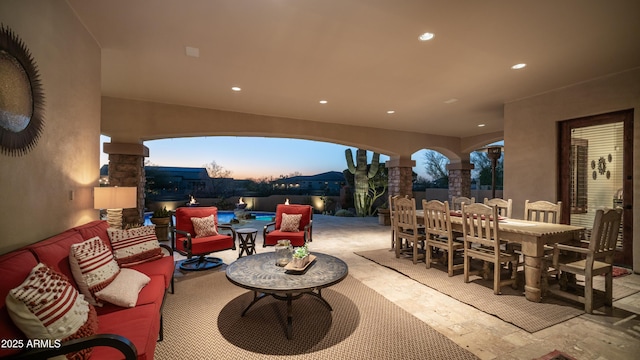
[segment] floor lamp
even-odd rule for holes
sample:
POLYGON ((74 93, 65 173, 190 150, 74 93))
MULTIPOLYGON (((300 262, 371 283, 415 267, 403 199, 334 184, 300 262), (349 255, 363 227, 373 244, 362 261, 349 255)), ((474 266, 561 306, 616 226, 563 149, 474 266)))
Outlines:
POLYGON ((122 229, 122 210, 125 208, 137 208, 137 187, 96 187, 94 190, 94 209, 106 209, 107 213, 107 221, 110 227, 122 229))

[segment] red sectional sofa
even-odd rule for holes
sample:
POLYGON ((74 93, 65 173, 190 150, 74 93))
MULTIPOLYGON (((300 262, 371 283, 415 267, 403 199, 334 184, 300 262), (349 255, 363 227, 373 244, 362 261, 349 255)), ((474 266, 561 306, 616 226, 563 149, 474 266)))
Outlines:
MULTIPOLYGON (((46 350, 62 354, 93 346, 90 359, 153 359, 156 342, 162 340, 162 311, 164 299, 168 291, 173 292, 174 259, 172 249, 160 243, 167 253, 162 258, 133 266, 132 268, 147 275, 152 280, 139 292, 136 306, 129 308, 106 303, 101 307, 95 307, 98 319, 97 335, 66 342, 58 350, 52 347, 46 350)), ((6 297, 10 290, 20 285, 39 262, 66 276, 72 284, 78 289, 69 265, 70 246, 98 236, 110 247, 110 243, 107 232, 108 225, 105 221, 97 220, 71 229, 52 237, 18 250, 0 256, 0 324, 0 337, 4 345, 0 350, 0 358, 7 356, 22 358, 31 358, 36 350, 26 350, 24 345, 27 340, 24 335, 13 323, 6 306, 6 297)), ((49 353, 36 356, 36 358, 45 358, 55 354, 49 353)))

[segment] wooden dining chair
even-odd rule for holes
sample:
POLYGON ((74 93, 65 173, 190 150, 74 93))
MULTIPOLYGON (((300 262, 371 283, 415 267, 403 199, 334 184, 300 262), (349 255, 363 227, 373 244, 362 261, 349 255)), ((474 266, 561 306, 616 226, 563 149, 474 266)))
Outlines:
POLYGON ((593 289, 594 276, 605 275, 605 305, 612 306, 612 281, 613 261, 622 213, 622 209, 601 209, 596 211, 593 227, 590 237, 588 248, 579 247, 562 244, 555 244, 553 252, 553 267, 560 271, 560 289, 551 288, 547 291, 559 296, 584 303, 586 313, 592 313, 594 292, 602 293, 593 289), (567 292, 568 282, 565 277, 566 273, 584 276, 584 286, 574 285, 570 287, 577 288, 578 292, 567 292), (585 257, 581 259, 565 261, 561 259, 561 251, 576 253, 585 257))
POLYGON ((487 266, 482 270, 471 271, 471 259, 476 259, 483 260, 485 264, 493 263, 494 267, 493 275, 494 281, 494 294, 500 294, 502 286, 510 285, 514 288, 517 288, 517 266, 518 258, 517 254, 511 253, 501 250, 501 245, 507 243, 500 239, 500 234, 497 207, 476 203, 468 205, 465 203, 462 208, 463 229, 464 239, 464 282, 468 284, 470 275, 479 275, 487 271, 487 266), (509 279, 501 280, 501 274, 502 264, 510 264, 511 274, 509 279))
POLYGON ((415 198, 400 197, 395 200, 396 236, 396 257, 399 257, 403 251, 409 251, 412 253, 413 263, 416 264, 419 259, 424 256, 420 252, 419 245, 424 251, 424 242, 426 238, 424 228, 424 226, 419 224, 417 220, 415 198), (403 239, 405 246, 403 247, 403 239))
POLYGON ((389 195, 389 201, 388 199, 390 215, 391 231, 391 249, 395 249, 396 245, 397 237, 396 226, 394 217, 395 211, 395 200, 401 196, 399 195, 389 195))
POLYGON ((462 203, 469 204, 475 203, 475 197, 470 197, 472 198, 461 196, 457 197, 453 196, 452 199, 451 206, 453 211, 460 211, 462 207, 461 208, 462 203))
POLYGON ((512 199, 493 198, 493 199, 484 198, 484 205, 494 206, 494 205, 498 207, 498 212, 500 216, 510 218, 512 217, 512 199))
POLYGON ((437 200, 428 201, 423 198, 422 203, 424 214, 426 241, 425 257, 426 267, 430 268, 433 261, 433 252, 437 249, 443 250, 444 254, 441 258, 445 266, 447 266, 448 276, 454 276, 454 270, 463 269, 464 264, 454 264, 455 252, 463 252, 464 243, 453 237, 450 215, 449 204, 446 200, 444 203, 437 200))
POLYGON ((532 202, 526 199, 525 203, 524 220, 559 224, 561 220, 561 214, 562 202, 553 203, 548 201, 543 200, 532 202))

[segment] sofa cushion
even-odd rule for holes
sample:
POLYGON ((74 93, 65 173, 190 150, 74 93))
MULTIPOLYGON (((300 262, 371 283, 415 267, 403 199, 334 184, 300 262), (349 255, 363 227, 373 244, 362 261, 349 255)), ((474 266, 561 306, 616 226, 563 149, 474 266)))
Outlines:
POLYGON ((282 221, 280 231, 287 232, 298 232, 302 216, 302 214, 290 214, 282 213, 282 221))
POLYGON ((195 237, 203 237, 216 235, 218 234, 215 222, 214 215, 211 215, 206 217, 200 218, 196 217, 192 217, 191 220, 192 221, 195 233, 195 237))
MULTIPOLYGON (((98 329, 96 311, 72 285, 65 276, 56 272, 43 263, 39 263, 31 271, 21 284, 10 291, 6 299, 9 315, 15 324, 28 338, 39 339, 58 339, 64 341, 94 335, 98 329)), ((86 349, 75 353, 74 358, 88 358, 92 349, 86 349)))
POLYGON ((164 279, 164 283, 165 289, 168 289, 171 283, 171 280, 173 277, 175 269, 175 264, 173 256, 165 256, 161 258, 156 260, 135 265, 131 267, 131 268, 141 272, 151 277, 155 275, 161 275, 164 279))
POLYGON ((120 268, 115 260, 109 247, 97 236, 81 243, 71 245, 69 260, 72 273, 80 291, 88 302, 95 306, 102 306, 101 302, 97 300, 95 293, 105 288, 114 281, 120 272, 120 268))
POLYGON ((138 271, 127 268, 123 268, 112 282, 103 289, 95 293, 96 297, 101 300, 123 307, 132 307, 136 305, 139 293, 142 288, 150 282, 150 278, 146 275, 138 271))
POLYGON ((79 232, 84 240, 87 240, 96 236, 100 237, 111 250, 111 246, 107 231, 109 226, 106 220, 95 220, 88 223, 72 228, 79 232))
MULTIPOLYGON (((99 322, 98 333, 114 333, 123 336, 132 341, 136 348, 138 353, 138 360, 153 360, 155 348, 160 326, 160 314, 157 307, 153 303, 148 305, 140 305, 133 308, 117 308, 120 310, 99 315, 99 322)), ((115 359, 119 359, 123 357, 120 352, 112 348, 106 347, 95 347, 92 356, 92 360, 115 359)))
POLYGON ((151 225, 125 230, 109 228, 107 230, 115 258, 120 267, 130 267, 134 265, 148 261, 152 261, 161 258, 163 254, 155 233, 155 226, 151 225))
POLYGON ((74 287, 78 288, 70 268, 69 258, 69 253, 71 245, 83 242, 84 240, 78 231, 71 229, 64 232, 29 246, 28 248, 35 254, 38 261, 43 263, 65 276, 71 281, 74 287))
MULTIPOLYGON (((10 290, 20 285, 38 263, 34 255, 29 250, 18 250, 0 256, 0 274, 2 274, 2 281, 0 281, 0 325, 0 339, 26 339, 21 330, 14 324, 9 315, 6 305, 6 298, 10 290)), ((19 351, 18 349, 7 349, 0 347, 0 358, 10 355, 19 351)))

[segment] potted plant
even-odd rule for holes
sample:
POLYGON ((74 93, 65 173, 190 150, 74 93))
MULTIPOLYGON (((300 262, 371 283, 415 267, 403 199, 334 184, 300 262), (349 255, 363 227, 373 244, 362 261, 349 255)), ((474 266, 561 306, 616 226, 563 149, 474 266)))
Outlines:
POLYGON ((171 214, 166 208, 166 206, 158 209, 154 211, 150 220, 155 225, 155 229, 156 235, 159 241, 169 241, 169 226, 171 214))
POLYGON ((292 266, 296 268, 304 268, 307 264, 309 261, 309 253, 307 245, 305 244, 304 246, 295 248, 293 252, 292 259, 292 266))
POLYGON ((388 204, 386 201, 384 204, 380 205, 377 209, 379 224, 387 226, 391 225, 390 214, 390 209, 388 208, 388 204))

